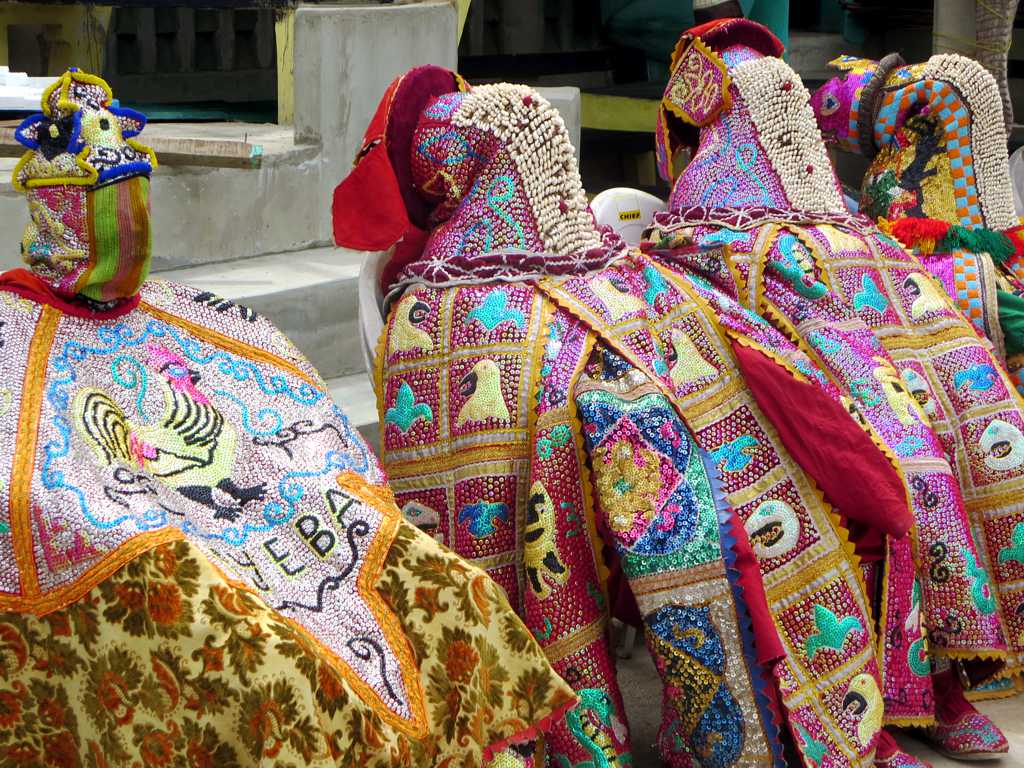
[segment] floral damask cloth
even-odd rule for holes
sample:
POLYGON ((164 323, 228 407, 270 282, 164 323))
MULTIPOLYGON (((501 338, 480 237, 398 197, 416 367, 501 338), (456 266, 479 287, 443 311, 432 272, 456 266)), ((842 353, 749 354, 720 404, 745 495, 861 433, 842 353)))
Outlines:
MULTIPOLYGON (((447 581, 466 568, 418 534, 400 546, 403 522, 375 457, 327 395, 321 378, 274 326, 244 307, 183 286, 157 282, 145 284, 139 303, 129 302, 110 316, 0 291, 5 387, 0 406, 0 454, 11 471, 0 487, 0 555, 8 566, 0 574, 0 609, 21 616, 26 627, 44 626, 28 616, 55 616, 99 600, 109 604, 90 622, 98 633, 113 631, 105 622, 142 622, 121 611, 140 595, 118 580, 145 551, 182 538, 210 561, 224 583, 257 594, 269 625, 291 628, 353 693, 352 706, 380 723, 370 735, 343 728, 331 749, 344 751, 379 742, 401 745, 392 764, 408 764, 407 751, 436 749, 432 764, 447 760, 480 761, 493 733, 506 740, 522 725, 529 736, 539 724, 503 714, 480 695, 480 678, 458 689, 448 673, 426 672, 427 656, 437 651, 429 632, 471 632, 476 618, 443 594, 447 581), (385 569, 396 558, 407 558, 400 582, 385 569)), ((151 627, 180 614, 185 626, 160 635, 167 654, 205 637, 199 629, 215 602, 196 601, 195 567, 143 589, 151 627)), ((560 713, 573 698, 531 642, 514 650, 547 676, 546 687, 533 702, 540 720, 560 713)), ((496 603, 480 621, 494 649, 502 648, 500 619, 519 620, 496 603)), ((75 652, 91 652, 86 635, 69 644, 75 652)), ((324 718, 319 710, 307 709, 308 731, 324 718)), ((473 590, 483 606, 491 587, 482 581, 473 590)), ((163 720, 168 733, 185 727, 172 716, 163 720)), ((514 678, 519 670, 508 650, 505 671, 514 678)), ((18 675, 39 671, 23 660, 18 675)), ((265 677, 270 690, 287 679, 265 677)), ((267 672, 257 658, 254 679, 267 672)), ((93 714, 95 702, 86 702, 80 712, 93 714)), ((236 725, 218 724, 225 734, 236 725)))
POLYGON ((138 557, 71 605, 42 617, 0 612, 0 766, 187 766, 199 768, 242 766, 407 767, 434 765, 480 766, 484 746, 503 743, 571 705, 574 697, 550 671, 533 638, 509 610, 503 593, 484 575, 403 522, 399 528, 376 587, 399 617, 410 643, 431 719, 431 735, 412 740, 387 724, 334 667, 314 637, 279 616, 253 593, 226 582, 199 549, 183 541, 163 544, 138 557))

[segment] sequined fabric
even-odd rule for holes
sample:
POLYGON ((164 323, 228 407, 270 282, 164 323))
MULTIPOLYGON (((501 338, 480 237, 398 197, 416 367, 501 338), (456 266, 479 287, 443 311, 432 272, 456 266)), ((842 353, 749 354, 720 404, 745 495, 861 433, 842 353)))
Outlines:
MULTIPOLYGON (((584 702, 548 740, 549 758, 563 765, 628 763, 630 744, 606 633, 608 610, 602 549, 613 547, 644 616, 646 636, 664 684, 662 756, 672 766, 778 764, 780 755, 769 688, 781 687, 786 720, 800 736, 800 749, 814 765, 871 765, 882 709, 871 622, 851 553, 819 490, 784 449, 741 379, 716 309, 753 343, 767 334, 781 346, 782 376, 801 376, 796 361, 815 376, 813 363, 768 326, 750 320, 734 302, 727 311, 672 285, 674 278, 635 254, 624 259, 611 249, 594 269, 526 282, 513 280, 515 267, 536 279, 537 255, 513 250, 519 243, 488 243, 455 198, 450 213, 428 238, 422 262, 431 267, 396 296, 380 346, 377 380, 384 462, 404 515, 489 572, 504 586, 554 665, 584 702), (779 655, 768 663, 769 680, 749 645, 749 618, 730 563, 736 556, 722 519, 738 518, 767 552, 763 564, 771 611, 765 632, 781 638, 779 655)), ((419 178, 452 174, 443 198, 486 188, 489 165, 459 158, 478 174, 463 176, 437 159, 419 178)), ((446 138, 449 153, 488 155, 503 170, 503 155, 446 138)), ((572 163, 571 157, 556 158, 527 183, 540 186, 572 163)), ((455 114, 469 100, 452 96, 455 114)), ((521 134, 545 123, 524 122, 521 134)), ((531 216, 516 221, 528 234, 531 216)))
POLYGON ((786 653, 774 670, 791 727, 801 735, 799 749, 814 764, 861 764, 872 755, 881 713, 881 696, 874 681, 877 673, 864 596, 857 573, 845 554, 843 537, 836 529, 820 492, 783 448, 771 424, 756 405, 732 359, 727 340, 732 335, 754 345, 771 338, 782 360, 788 349, 806 369, 814 367, 780 337, 712 289, 695 286, 649 264, 643 269, 616 269, 601 277, 549 280, 541 285, 557 302, 587 320, 603 340, 623 354, 670 398, 697 444, 709 455, 720 478, 722 493, 745 526, 758 559, 776 630, 786 653), (674 365, 667 365, 665 349, 670 342, 679 353, 674 365), (832 619, 844 627, 835 636, 824 627, 832 619), (843 709, 863 694, 866 708, 843 709), (826 639, 828 650, 819 653, 812 638, 826 639), (678 341, 685 335, 693 348, 685 352, 678 341), (819 682, 827 678, 835 681, 826 691, 819 682), (828 606, 828 618, 816 605, 828 606))
MULTIPOLYGON (((957 56, 941 55, 914 66, 881 67, 867 60, 862 65, 877 70, 873 79, 880 81, 877 95, 860 107, 861 147, 841 145, 874 158, 863 180, 861 210, 887 227, 901 219, 927 219, 984 231, 993 237, 1016 226, 1002 118, 1002 102, 995 82, 979 63, 957 56)), ((937 238, 915 237, 903 241, 930 270, 950 261, 954 268, 953 280, 942 281, 960 310, 991 340, 1021 392, 1020 371, 1023 364, 1018 355, 1005 361, 1003 331, 998 322, 997 288, 1021 294, 1021 284, 1014 268, 1019 254, 992 253, 960 247, 936 251, 937 238)), ((815 95, 816 114, 821 126, 834 119, 824 114, 830 107, 841 113, 850 108, 850 80, 859 78, 856 70, 826 83, 815 95)), ((833 63, 846 69, 842 58, 833 63)))
MULTIPOLYGON (((673 192, 674 211, 659 217, 648 248, 671 269, 701 276, 778 327, 818 363, 904 476, 917 521, 913 553, 907 540, 889 542, 882 627, 887 717, 900 722, 927 722, 934 710, 917 610, 933 653, 982 658, 1003 652, 1007 638, 1016 638, 1017 578, 991 555, 1005 546, 1022 512, 1014 499, 1023 478, 1008 462, 1000 472, 989 466, 995 433, 1015 435, 1021 418, 1019 404, 988 345, 982 342, 919 263, 889 238, 871 231, 866 222, 841 222, 847 211, 825 192, 837 184, 830 168, 820 177, 821 139, 809 109, 781 111, 755 125, 765 164, 758 174, 769 172, 786 193, 760 205, 779 211, 746 213, 723 192, 709 199, 697 178, 684 171, 673 192), (694 243, 724 257, 724 262, 692 256, 694 243), (816 208, 805 204, 813 189, 821 189, 816 208), (924 595, 915 604, 916 583, 924 595)), ((734 76, 733 108, 719 119, 735 128, 741 104, 764 103, 763 91, 734 76)), ((743 153, 733 152, 733 176, 749 178, 752 168, 743 153)), ((719 146, 723 126, 703 129, 700 145, 719 146)), ((788 94, 803 88, 792 71, 774 86, 788 94)), ((756 65, 746 61, 736 71, 756 65)))
POLYGON ((942 753, 954 758, 965 759, 981 756, 989 757, 1008 752, 1009 747, 1005 737, 988 717, 976 711, 965 714, 954 722, 945 724, 941 719, 927 732, 935 748, 942 753))

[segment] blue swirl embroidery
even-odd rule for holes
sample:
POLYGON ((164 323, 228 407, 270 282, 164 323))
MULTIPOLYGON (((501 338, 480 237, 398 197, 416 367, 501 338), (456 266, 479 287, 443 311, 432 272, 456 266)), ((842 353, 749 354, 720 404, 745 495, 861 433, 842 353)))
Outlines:
POLYGON ((148 376, 146 370, 138 360, 130 355, 124 354, 114 359, 111 365, 111 374, 114 381, 129 390, 137 390, 136 399, 137 409, 143 422, 147 424, 149 420, 144 409, 144 401, 148 388, 148 376), (127 375, 122 371, 127 367, 127 375))
MULTIPOLYGON (((53 375, 45 391, 46 400, 56 413, 51 421, 58 435, 45 444, 40 478, 44 488, 50 491, 66 491, 74 496, 85 520, 97 529, 111 530, 131 521, 142 532, 178 524, 164 508, 150 508, 139 514, 125 514, 109 520, 101 520, 92 513, 83 490, 67 480, 55 463, 71 453, 71 427, 66 414, 70 401, 69 386, 77 380, 75 365, 95 356, 105 356, 134 349, 152 339, 173 339, 188 358, 199 365, 215 365, 218 371, 239 381, 253 381, 267 395, 284 395, 302 405, 313 405, 325 397, 325 393, 304 382, 293 389, 283 375, 267 376, 250 361, 234 357, 220 350, 204 354, 201 344, 162 322, 153 320, 140 332, 136 333, 124 323, 99 327, 95 333, 101 345, 94 346, 74 341, 65 342, 61 351, 52 358, 53 375)), ((332 413, 344 428, 346 441, 353 449, 353 456, 334 450, 327 454, 324 468, 316 472, 290 472, 279 481, 278 488, 287 508, 276 502, 265 502, 262 512, 264 524, 225 528, 218 532, 204 531, 185 518, 178 526, 185 534, 194 533, 206 539, 218 539, 235 546, 242 545, 253 533, 263 533, 288 522, 296 513, 296 505, 306 492, 299 479, 322 476, 332 471, 366 472, 371 464, 367 449, 336 405, 332 404, 332 413)), ((145 370, 135 358, 125 352, 110 363, 114 380, 128 389, 138 389, 136 400, 141 415, 147 383, 145 370)), ((215 394, 227 397, 243 409, 243 425, 254 435, 269 435, 280 429, 282 418, 276 410, 266 407, 257 412, 258 420, 270 419, 275 425, 273 429, 252 427, 249 408, 236 396, 221 390, 215 394)))
POLYGON ((270 407, 261 408, 256 414, 256 418, 262 422, 269 422, 270 427, 258 427, 253 425, 251 412, 247 404, 235 395, 225 390, 214 390, 213 395, 225 398, 236 404, 242 410, 243 427, 251 434, 255 436, 271 436, 278 432, 283 426, 283 418, 277 410, 270 407))

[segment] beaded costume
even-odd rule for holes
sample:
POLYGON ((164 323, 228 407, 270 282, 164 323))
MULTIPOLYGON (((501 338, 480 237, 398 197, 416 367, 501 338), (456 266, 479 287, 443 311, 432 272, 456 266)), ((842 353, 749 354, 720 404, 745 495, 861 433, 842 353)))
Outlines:
POLYGON ((16 135, 30 149, 16 168, 15 183, 29 195, 32 216, 22 248, 30 269, 0 274, 3 386, 0 390, 0 448, 9 471, 0 483, 0 632, 4 670, 0 686, 0 762, 22 765, 154 765, 477 766, 499 751, 497 766, 519 765, 522 742, 576 703, 492 581, 403 520, 376 459, 330 399, 317 372, 273 325, 250 311, 185 286, 145 280, 150 254, 148 182, 154 154, 131 138, 144 128, 143 116, 118 107, 104 81, 72 69, 43 94, 43 113, 23 122, 16 135))
POLYGON ((669 766, 781 764, 780 724, 807 766, 871 765, 883 714, 873 629, 856 561, 830 505, 837 504, 866 529, 902 535, 912 523, 902 482, 868 436, 849 418, 823 373, 784 336, 702 280, 689 280, 626 249, 593 226, 562 120, 536 92, 518 85, 467 86, 453 74, 431 67, 413 70, 391 86, 370 126, 356 167, 335 192, 335 235, 340 245, 369 249, 396 247, 382 286, 393 302, 379 346, 377 379, 383 459, 404 515, 489 573, 506 591, 560 674, 574 686, 584 704, 548 737, 549 763, 556 766, 628 765, 631 746, 607 636, 609 601, 605 544, 614 555, 642 615, 647 641, 664 684, 661 754, 669 766), (847 459, 874 468, 867 485, 848 484, 779 417, 778 402, 805 401, 808 427, 847 459), (369 225, 350 205, 371 195, 391 216, 369 225))
POLYGON ((921 64, 907 66, 895 53, 878 62, 845 56, 831 62, 845 73, 823 85, 811 99, 825 139, 872 159, 862 187, 861 210, 913 251, 941 282, 966 316, 993 342, 997 355, 1004 359, 1019 390, 1024 391, 1019 375, 1024 363, 1024 237, 1014 210, 1000 95, 995 81, 978 62, 956 55, 938 55, 921 64))
POLYGON ((685 34, 676 51, 676 66, 665 93, 657 131, 659 164, 669 178, 677 151, 686 143, 696 151, 674 186, 669 213, 658 215, 644 249, 667 267, 701 276, 774 324, 820 365, 905 479, 916 521, 912 542, 889 539, 881 567, 866 568, 869 584, 878 584, 880 652, 884 666, 887 723, 930 724, 935 712, 928 654, 967 660, 975 680, 985 680, 1005 660, 1004 673, 1020 666, 1023 588, 1016 569, 1014 532, 1024 513, 1024 422, 1020 401, 994 356, 918 262, 865 219, 847 212, 799 77, 778 58, 782 49, 767 31, 749 22, 733 20, 708 25, 685 34), (692 245, 721 247, 722 260, 694 253, 692 245))

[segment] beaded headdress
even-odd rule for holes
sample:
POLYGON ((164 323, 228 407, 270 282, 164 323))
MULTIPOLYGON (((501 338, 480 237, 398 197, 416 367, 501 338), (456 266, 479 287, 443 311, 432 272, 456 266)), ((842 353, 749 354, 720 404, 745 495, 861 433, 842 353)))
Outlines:
POLYGON ((148 194, 148 178, 157 163, 153 151, 133 140, 147 123, 142 114, 119 106, 105 80, 71 68, 43 92, 41 113, 30 116, 15 130, 16 139, 29 149, 14 168, 12 184, 28 197, 31 217, 21 244, 23 258, 58 294, 69 298, 81 296, 100 303, 134 295, 148 273, 151 248, 148 194))
POLYGON ((770 56, 781 56, 784 50, 781 43, 765 26, 740 18, 716 19, 683 32, 674 50, 671 63, 671 74, 658 111, 656 130, 656 153, 659 173, 667 182, 674 179, 672 163, 677 152, 685 146, 697 147, 699 127, 708 125, 731 106, 730 86, 731 82, 726 63, 718 51, 731 46, 743 45, 770 56))
POLYGON ((362 154, 353 172, 339 185, 334 198, 335 238, 339 245, 368 249, 383 249, 402 239, 383 276, 384 288, 390 287, 404 268, 416 261, 448 266, 463 275, 476 256, 497 251, 562 254, 599 247, 603 241, 590 212, 567 131, 557 111, 535 91, 524 85, 496 84, 470 88, 455 74, 436 67, 422 67, 404 76, 388 90, 367 135, 362 154), (376 208, 368 223, 375 224, 384 210, 391 219, 367 230, 367 200, 376 208), (394 211, 396 200, 403 210, 394 211))
POLYGON ((844 73, 832 79, 813 93, 811 103, 825 142, 835 143, 844 150, 863 154, 870 158, 877 153, 873 130, 874 117, 879 96, 891 72, 905 65, 903 60, 898 54, 892 53, 877 61, 842 55, 828 63, 844 73))

